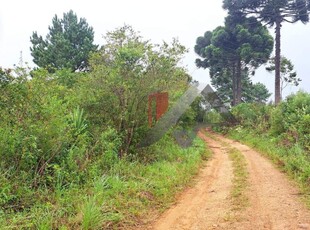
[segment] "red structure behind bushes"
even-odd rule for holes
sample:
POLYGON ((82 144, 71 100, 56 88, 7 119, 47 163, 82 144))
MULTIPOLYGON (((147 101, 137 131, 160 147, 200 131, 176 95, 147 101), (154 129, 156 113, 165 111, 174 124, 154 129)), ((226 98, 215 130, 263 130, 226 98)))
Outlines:
POLYGON ((167 111, 168 107, 168 92, 165 92, 161 93, 156 93, 149 95, 148 102, 148 118, 149 126, 151 127, 153 123, 153 115, 152 106, 152 102, 155 101, 156 105, 156 113, 155 120, 158 121, 163 114, 167 111))

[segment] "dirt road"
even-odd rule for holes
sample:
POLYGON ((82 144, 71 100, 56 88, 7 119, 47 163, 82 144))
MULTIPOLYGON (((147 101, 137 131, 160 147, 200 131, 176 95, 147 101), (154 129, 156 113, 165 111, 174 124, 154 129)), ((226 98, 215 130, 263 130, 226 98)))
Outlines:
POLYGON ((199 136, 204 140, 214 153, 212 158, 202 170, 198 176, 196 185, 183 193, 174 207, 165 212, 150 228, 159 230, 178 229, 246 229, 276 229, 281 230, 288 229, 292 230, 305 229, 310 229, 310 211, 300 201, 299 193, 294 183, 288 180, 286 176, 277 169, 266 159, 259 154, 248 147, 237 142, 228 139, 216 134, 206 136, 203 132, 199 132, 199 136), (233 184, 234 173, 232 169, 232 163, 228 155, 228 148, 237 148, 246 160, 248 175, 247 179, 248 183, 244 196, 246 196, 248 201, 246 205, 240 209, 234 209, 232 202, 232 198, 231 191, 233 184))

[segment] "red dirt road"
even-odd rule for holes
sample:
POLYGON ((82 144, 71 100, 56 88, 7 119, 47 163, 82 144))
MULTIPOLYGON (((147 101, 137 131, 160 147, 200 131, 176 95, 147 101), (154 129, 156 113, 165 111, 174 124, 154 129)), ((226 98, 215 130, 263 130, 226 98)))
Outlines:
POLYGON ((192 229, 251 229, 255 230, 262 229, 274 229, 281 230, 288 229, 292 230, 305 229, 310 229, 310 210, 305 207, 300 201, 299 192, 294 183, 288 180, 286 176, 273 166, 270 161, 263 157, 257 152, 246 146, 216 134, 211 134, 207 137, 203 132, 199 132, 199 136, 204 140, 213 152, 213 156, 197 177, 195 186, 185 191, 180 197, 176 205, 168 210, 151 226, 147 229, 165 230, 192 229), (232 164, 228 155, 227 148, 237 148, 244 156, 247 164, 248 178, 248 185, 245 193, 248 199, 248 204, 240 210, 235 210, 232 204, 231 192, 233 175, 232 164))

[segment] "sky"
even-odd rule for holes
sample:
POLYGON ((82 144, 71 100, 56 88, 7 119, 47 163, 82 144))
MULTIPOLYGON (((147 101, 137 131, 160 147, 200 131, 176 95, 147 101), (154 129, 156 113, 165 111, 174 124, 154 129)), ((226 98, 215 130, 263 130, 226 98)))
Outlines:
MULTIPOLYGON (((71 9, 80 17, 86 18, 88 24, 94 28, 95 34, 95 43, 101 46, 104 42, 103 36, 107 32, 126 24, 130 25, 144 37, 155 43, 170 42, 175 37, 190 50, 181 64, 186 67, 193 78, 201 82, 210 83, 208 70, 197 69, 194 62, 197 57, 193 49, 197 36, 203 36, 205 31, 212 30, 224 23, 224 19, 227 13, 223 10, 221 0, 193 0, 189 1, 161 0, 115 0, 111 1, 83 0, 30 0, 26 1, 18 0, 2 1, 0 12, 0 67, 11 68, 20 61, 21 51, 23 61, 28 62, 30 66, 34 66, 30 52, 30 37, 34 30, 44 37, 48 32, 48 28, 55 14, 62 17, 63 13, 71 9)), ((297 23, 293 25, 284 24, 282 28, 282 54, 292 61, 298 74, 302 81, 299 87, 287 87, 284 91, 284 96, 301 89, 310 93, 310 64, 307 57, 310 53, 310 24, 297 23)), ((274 93, 274 75, 266 72, 262 66, 253 78, 253 82, 263 82, 271 92, 274 93)), ((274 29, 270 28, 270 32, 274 37, 274 29)))

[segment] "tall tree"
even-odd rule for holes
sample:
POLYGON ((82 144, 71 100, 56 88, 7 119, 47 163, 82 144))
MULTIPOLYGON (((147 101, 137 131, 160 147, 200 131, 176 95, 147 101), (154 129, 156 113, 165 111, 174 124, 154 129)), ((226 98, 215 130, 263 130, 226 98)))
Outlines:
POLYGON ((94 53, 90 59, 91 70, 86 87, 83 89, 81 101, 86 101, 85 107, 91 111, 90 119, 96 123, 103 122, 105 126, 108 124, 114 127, 122 137, 122 145, 119 154, 120 157, 129 152, 131 147, 138 143, 144 136, 148 126, 147 114, 148 102, 148 96, 153 93, 165 91, 169 92, 169 103, 173 102, 178 95, 182 94, 188 85, 188 75, 185 70, 178 65, 187 49, 176 40, 169 44, 165 42, 161 45, 152 44, 148 41, 143 39, 131 26, 126 25, 108 33, 105 37, 105 43, 102 47, 99 52, 94 53))
MULTIPOLYGON (((282 100, 282 98, 283 90, 290 84, 296 86, 298 86, 301 79, 297 77, 297 74, 295 70, 294 71, 294 66, 290 60, 283 56, 281 56, 280 63, 280 95, 282 100)), ((275 71, 275 57, 273 57, 269 60, 267 68, 265 69, 269 72, 271 72, 275 71)))
MULTIPOLYGON (((265 85, 261 83, 253 83, 249 75, 245 72, 242 76, 242 84, 241 101, 244 102, 258 102, 263 103, 267 102, 267 101, 271 95, 271 94, 265 85)), ((231 102, 233 99, 233 94, 232 79, 230 76, 224 75, 224 76, 216 78, 212 78, 211 80, 211 84, 216 88, 217 95, 220 97, 223 102, 231 102)))
POLYGON ((275 104, 278 104, 281 100, 281 84, 280 78, 281 72, 280 68, 281 50, 281 27, 283 22, 294 23, 301 21, 302 23, 306 23, 309 21, 309 17, 310 1, 308 0, 244 0, 240 1, 232 0, 224 0, 223 8, 228 9, 231 15, 238 14, 242 13, 244 15, 255 16, 260 20, 266 23, 271 27, 275 26, 275 104))
POLYGON ((224 86, 228 92, 232 90, 233 98, 232 104, 235 105, 241 102, 242 94, 242 76, 250 73, 254 73, 254 70, 267 61, 272 51, 273 44, 273 40, 266 28, 254 18, 246 18, 239 14, 228 16, 225 21, 225 27, 221 26, 212 31, 207 31, 203 37, 198 37, 196 42, 195 51, 201 58, 196 60, 196 66, 203 68, 209 68, 211 80, 214 86, 217 88, 224 86))
POLYGON ((93 45, 94 37, 94 32, 92 27, 90 27, 84 18, 78 19, 77 15, 71 10, 67 13, 63 13, 63 19, 59 19, 56 14, 52 20, 52 25, 48 27, 49 31, 45 39, 34 32, 30 39, 33 46, 30 48, 34 63, 41 67, 47 68, 51 73, 57 69, 67 68, 73 71, 79 70, 80 71, 87 70, 88 66, 88 59, 90 52, 97 50, 97 45, 93 45))

